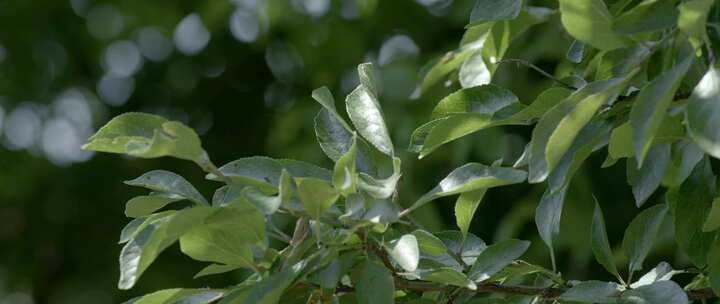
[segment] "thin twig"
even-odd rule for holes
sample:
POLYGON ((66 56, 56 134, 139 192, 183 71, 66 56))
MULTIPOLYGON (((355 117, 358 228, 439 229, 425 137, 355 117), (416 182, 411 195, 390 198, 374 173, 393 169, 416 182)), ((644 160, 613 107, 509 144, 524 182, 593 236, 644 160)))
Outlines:
POLYGON ((521 59, 507 58, 509 59, 503 59, 497 62, 497 66, 503 63, 514 63, 526 66, 538 72, 544 76, 570 89, 577 89, 572 85, 557 78, 527 60, 521 59))

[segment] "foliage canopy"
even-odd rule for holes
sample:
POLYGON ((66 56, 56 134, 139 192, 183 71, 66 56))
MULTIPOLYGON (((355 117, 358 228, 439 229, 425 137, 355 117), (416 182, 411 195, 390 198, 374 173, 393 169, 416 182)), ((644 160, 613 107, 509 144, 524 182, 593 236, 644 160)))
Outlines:
POLYGON ((207 179, 222 183, 209 202, 182 176, 163 170, 152 171, 125 183, 151 190, 150 194, 133 198, 126 205, 126 215, 134 219, 122 230, 119 289, 131 289, 160 253, 178 240, 182 252, 198 261, 211 263, 196 276, 213 275, 245 267, 253 273, 235 286, 212 289, 166 289, 129 301, 138 304, 173 303, 413 303, 530 303, 533 299, 572 303, 678 303, 715 298, 720 291, 720 202, 712 161, 720 156, 720 74, 706 31, 713 0, 667 1, 617 1, 608 7, 603 0, 559 0, 559 10, 524 5, 522 0, 477 0, 459 47, 427 65, 417 87, 421 94, 449 79, 458 81, 462 88, 440 100, 426 123, 414 130, 408 149, 423 158, 445 144, 484 129, 512 125, 533 125, 532 136, 521 158, 511 164, 501 159, 490 165, 472 162, 454 169, 432 189, 409 205, 398 194, 403 169, 381 108, 378 80, 370 63, 358 65, 359 85, 345 98, 346 115, 340 112, 330 91, 323 86, 311 95, 322 106, 313 123, 320 147, 335 164, 330 170, 297 160, 245 157, 216 168, 193 130, 183 124, 150 114, 128 113, 116 117, 89 139, 85 149, 149 158, 169 156, 196 162, 207 174, 207 179), (556 271, 554 249, 559 233, 564 201, 574 174, 592 153, 607 153, 604 168, 624 159, 627 163, 627 175, 639 212, 626 229, 621 248, 628 265, 618 265, 608 240, 601 203, 596 201, 589 242, 597 262, 616 278, 616 282, 568 280, 556 271), (471 220, 488 189, 527 182, 548 185, 534 213, 537 229, 551 256, 550 269, 520 260, 531 242, 511 239, 489 244, 468 231, 471 220), (575 39, 566 56, 574 71, 559 79, 522 60, 503 58, 515 37, 558 13, 567 33, 575 39), (525 105, 510 91, 490 82, 499 64, 515 62, 535 68, 557 82, 525 105), (456 195, 455 215, 459 231, 426 232, 412 217, 412 211, 439 198, 456 195), (663 262, 648 270, 644 262, 664 221, 672 221, 676 243, 693 267, 680 271, 663 262), (271 222, 275 214, 287 214, 296 220, 294 232, 288 236, 271 222), (185 208, 164 209, 177 201, 189 201, 185 208), (663 193, 660 203, 649 199, 656 191, 663 193), (688 277, 683 281, 670 280, 680 273, 688 277))

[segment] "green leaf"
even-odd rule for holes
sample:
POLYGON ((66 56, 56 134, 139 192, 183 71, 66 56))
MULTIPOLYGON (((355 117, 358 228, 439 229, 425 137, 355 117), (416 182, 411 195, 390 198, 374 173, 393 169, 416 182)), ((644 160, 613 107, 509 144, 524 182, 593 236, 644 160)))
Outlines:
POLYGON ((656 0, 646 0, 616 18, 613 25, 614 30, 623 34, 633 34, 663 30, 675 26, 678 16, 678 12, 672 1, 656 0))
POLYGON ((227 303, 238 303, 277 304, 286 289, 291 286, 293 282, 297 279, 313 257, 310 257, 282 270, 282 271, 273 273, 269 277, 265 278, 253 286, 252 287, 246 297, 240 301, 227 303))
POLYGON ((632 46, 600 53, 600 60, 596 68, 595 75, 595 79, 606 79, 616 77, 626 77, 631 80, 633 75, 627 76, 632 70, 639 66, 652 55, 652 49, 647 45, 638 43, 632 46))
POLYGON ((403 213, 408 213, 437 198, 476 190, 486 188, 496 187, 506 185, 520 183, 525 180, 527 175, 524 171, 510 168, 496 167, 491 167, 478 163, 468 163, 454 170, 446 177, 433 189, 417 200, 410 208, 406 209, 403 213))
POLYGON ((720 70, 715 68, 710 68, 694 89, 692 95, 688 101, 686 113, 687 127, 690 137, 707 153, 716 158, 720 158, 720 70))
POLYGON ((613 29, 613 18, 605 5, 604 0, 560 0, 560 10, 562 23, 568 33, 575 38, 600 50, 610 50, 622 47, 626 45, 627 39, 617 33, 613 29))
POLYGON ((393 172, 389 177, 382 179, 378 179, 363 172, 359 173, 357 181, 358 183, 358 187, 364 192, 376 199, 386 199, 396 193, 397 188, 397 184, 402 175, 401 168, 401 159, 397 157, 393 157, 393 172))
POLYGON ((348 195, 345 199, 344 204, 344 209, 345 213, 338 218, 341 222, 346 223, 352 223, 357 221, 361 219, 365 212, 365 200, 363 196, 358 193, 348 195))
POLYGON ((633 219, 625 231, 622 246, 629 263, 628 270, 632 272, 642 269, 642 265, 651 248, 653 242, 659 230, 661 224, 667 212, 667 207, 663 204, 659 204, 644 210, 637 216, 633 219))
POLYGON ((215 190, 212 200, 212 205, 218 207, 222 207, 236 202, 244 199, 242 191, 247 187, 236 185, 225 185, 215 190))
POLYGON ((518 260, 518 261, 512 263, 499 272, 492 276, 488 281, 495 282, 507 282, 511 280, 537 274, 550 279, 554 282, 558 284, 564 285, 565 283, 560 276, 556 273, 543 267, 518 260))
POLYGON ((527 250, 531 242, 512 239, 508 239, 497 243, 487 247, 478 257, 469 272, 469 276, 473 281, 478 282, 485 281, 511 263, 515 260, 521 257, 523 253, 527 250))
POLYGON ((356 192, 357 177, 356 172, 356 153, 357 149, 356 140, 356 135, 353 133, 352 144, 348 151, 336 161, 333 173, 333 186, 345 196, 356 192))
POLYGON ((377 261, 366 260, 362 267, 356 284, 355 293, 359 304, 390 304, 394 303, 394 297, 395 289, 393 277, 390 271, 377 261))
POLYGON ((560 297, 561 300, 588 303, 617 303, 617 300, 623 290, 623 287, 613 282, 591 281, 584 281, 572 287, 563 293, 560 297))
POLYGON ((123 244, 130 240, 140 229, 144 227, 146 222, 151 218, 161 217, 163 216, 167 216, 173 213, 175 211, 169 211, 157 214, 153 214, 149 216, 145 216, 136 218, 130 221, 121 231, 120 240, 119 238, 118 244, 123 244))
POLYGON ((708 275, 707 280, 713 291, 718 294, 720 290, 720 241, 717 239, 713 241, 713 242, 708 253, 707 263, 708 265, 708 275))
POLYGON ((634 103, 630 113, 630 122, 632 129, 633 144, 638 165, 642 167, 643 161, 664 118, 678 88, 693 61, 693 57, 689 57, 672 68, 656 78, 641 89, 634 103))
MULTIPOLYGON (((688 256, 690 260, 696 267, 701 268, 705 266, 707 258, 707 253, 717 233, 703 232, 704 223, 712 208, 712 203, 716 193, 716 178, 712 171, 709 159, 705 158, 704 160, 697 164, 693 171, 686 181, 678 188, 678 195, 674 197, 673 210, 675 228, 675 238, 680 249, 688 256)), ((673 199, 673 196, 667 199, 673 199)))
POLYGON ((431 118, 434 119, 445 117, 455 113, 478 113, 492 115, 504 108, 513 104, 518 103, 518 99, 511 91, 496 85, 489 84, 485 85, 461 89, 443 98, 434 109, 431 118))
POLYGON ((643 286, 623 292, 620 299, 622 302, 650 304, 685 304, 689 303, 688 297, 684 290, 673 281, 665 280, 667 281, 659 281, 652 284, 643 286))
MULTIPOLYGON (((319 144, 324 153, 335 162, 348 152, 353 142, 353 131, 348 124, 336 110, 335 103, 331 93, 326 87, 322 87, 313 91, 312 96, 317 102, 321 104, 324 108, 320 110, 314 120, 314 125, 316 137, 319 144)), ((357 142, 358 147, 357 156, 357 165, 360 170, 366 172, 372 172, 374 167, 373 160, 366 142, 361 139, 357 142)))
POLYGON ((174 194, 159 192, 153 192, 149 195, 143 196, 138 196, 131 199, 126 203, 125 214, 127 217, 136 218, 148 215, 158 210, 171 203, 184 199, 184 197, 174 194))
POLYGON ((398 205, 388 200, 378 200, 371 206, 363 216, 363 220, 373 224, 388 224, 396 222, 398 220, 400 211, 398 205))
POLYGON ((706 25, 709 13, 714 1, 712 0, 692 0, 681 3, 678 8, 679 9, 679 13, 677 25, 680 30, 688 36, 693 47, 697 49, 703 42, 708 40, 706 29, 706 25))
POLYGON ((585 46, 583 42, 578 40, 573 40, 573 41, 568 50, 566 54, 566 56, 567 60, 574 63, 578 63, 582 62, 583 59, 584 47, 585 46))
MULTIPOLYGON (((549 137, 546 144, 545 153, 548 171, 552 171, 560 161, 565 153, 570 147, 580 131, 592 118, 600 107, 614 97, 614 90, 609 88, 605 91, 591 95, 581 100, 565 113, 564 117, 558 121, 557 125, 549 137)), ((616 84, 613 88, 620 84, 616 84)))
POLYGON ((420 256, 419 251, 418 239, 412 234, 405 234, 398 239, 391 241, 386 247, 388 254, 404 269, 410 272, 415 271, 417 268, 420 256))
POLYGON ((297 190, 300 199, 306 211, 314 219, 318 220, 324 211, 333 205, 340 195, 332 186, 331 184, 323 180, 315 178, 296 178, 297 190))
POLYGON ((416 239, 421 253, 426 254, 433 256, 437 256, 446 253, 447 248, 444 244, 440 239, 429 232, 422 230, 416 230, 411 233, 416 237, 416 239))
POLYGON ((596 260, 609 272, 615 276, 621 283, 622 280, 617 269, 609 243, 602 211, 597 200, 595 198, 595 206, 591 230, 591 236, 590 240, 591 248, 596 260))
POLYGON ((201 205, 206 205, 208 204, 205 198, 186 180, 181 176, 169 171, 161 170, 154 170, 144 174, 136 179, 125 181, 125 184, 132 186, 143 187, 155 191, 163 193, 166 196, 171 196, 178 197, 189 200, 201 205))
POLYGON ((265 224, 265 217, 261 212, 247 202, 241 201, 219 210, 214 214, 206 218, 203 225, 191 229, 180 237, 180 247, 182 252, 196 260, 251 268, 255 267, 251 245, 264 242, 265 224))
POLYGON ((228 272, 241 268, 240 266, 234 265, 212 264, 210 264, 197 273, 193 278, 195 279, 197 278, 206 276, 211 275, 220 274, 228 272))
MULTIPOLYGON (((453 72, 459 68, 465 61, 469 57, 477 51, 477 46, 473 46, 469 47, 465 47, 445 53, 444 55, 430 62, 423 68, 425 71, 420 84, 420 90, 423 94, 435 85, 443 81, 453 72)), ((488 24, 473 28, 478 32, 483 33, 487 32, 492 24, 488 24)))
POLYGON ((477 288, 476 284, 472 281, 463 273, 453 268, 449 267, 433 267, 429 269, 419 269, 416 273, 421 280, 456 286, 467 288, 471 290, 476 290, 477 288))
MULTIPOLYGON (((351 120, 356 127, 359 134, 361 135, 381 152, 388 155, 394 155, 393 146, 382 112, 374 87, 367 87, 373 85, 366 81, 361 81, 361 84, 347 96, 346 101, 347 111, 351 120)), ((357 68, 361 79, 370 79, 370 78, 372 65, 370 64, 362 64, 357 68)))
POLYGON ((688 138, 672 143, 670 161, 663 180, 664 185, 673 187, 678 186, 684 182, 686 178, 690 175, 693 169, 699 161, 701 161, 704 155, 703 151, 692 141, 688 138))
POLYGON ((624 82, 626 78, 614 78, 612 79, 599 81, 588 84, 560 102, 543 115, 533 130, 528 157, 529 157, 529 182, 536 183, 544 181, 557 163, 561 160, 582 128, 588 123, 600 106, 613 97, 624 82))
MULTIPOLYGON (((443 231, 435 234, 445 245, 449 251, 453 253, 462 260, 464 264, 469 265, 473 265, 482 251, 484 251, 487 247, 484 241, 471 233, 464 236, 458 231, 443 231)), ((457 263, 454 259, 447 254, 443 255, 439 260, 444 261, 451 261, 451 264, 455 266, 463 266, 458 269, 463 269, 465 265, 459 265, 457 263)))
POLYGON ((656 144, 651 147, 647 156, 647 161, 643 166, 639 168, 634 158, 628 158, 626 167, 628 183, 632 186, 633 194, 637 206, 641 207, 660 185, 667 168, 670 158, 671 148, 670 144, 656 144))
POLYGON ((560 232, 560 223, 565 196, 568 188, 564 186, 560 189, 559 189, 554 192, 546 190, 543 194, 535 212, 535 222, 541 238, 550 250, 551 258, 554 266, 555 265, 554 248, 554 243, 560 232))
POLYGON ((175 212, 170 215, 155 219, 151 222, 144 225, 126 244, 123 248, 120 254, 120 277, 118 288, 123 290, 132 288, 142 274, 161 252, 177 240, 183 234, 202 222, 206 218, 214 213, 215 209, 208 207, 195 207, 175 212))
POLYGON ((522 7, 522 0, 477 0, 470 16, 470 26, 484 22, 491 21, 515 19, 519 14, 522 7))
POLYGON ((572 177, 596 147, 600 147, 607 139, 611 125, 607 121, 601 120, 593 120, 581 130, 573 144, 568 151, 563 157, 557 167, 548 177, 548 186, 544 193, 536 210, 535 217, 535 222, 541 237, 551 251, 551 258, 554 262, 553 244, 560 231, 560 222, 565 196, 572 177))
POLYGON ((320 105, 329 110, 331 114, 332 114, 349 130, 349 126, 336 111, 335 101, 333 96, 331 92, 327 87, 323 86, 314 90, 311 94, 312 98, 317 101, 320 105))
POLYGON ((702 230, 704 232, 708 232, 716 230, 720 227, 720 197, 713 199, 711 208, 704 223, 702 230))
POLYGON ((612 131, 609 142, 608 149, 609 156, 615 159, 625 158, 632 157, 634 154, 632 142, 632 128, 630 122, 628 121, 617 127, 612 131))
MULTIPOLYGON (((219 168, 220 172, 235 184, 242 185, 248 185, 256 187, 267 194, 274 194, 278 192, 278 187, 280 183, 283 168, 293 177, 310 177, 330 181, 332 178, 332 173, 328 170, 315 165, 300 161, 284 159, 274 159, 266 157, 256 156, 243 158, 231 162, 219 168)), ((222 181, 219 177, 214 174, 209 174, 205 177, 211 180, 222 181)))
POLYGON ((468 231, 473 217, 486 192, 486 189, 481 189, 473 191, 462 193, 458 198, 455 205, 455 216, 457 225, 462 233, 466 235, 468 231))
POLYGON ((338 257, 333 259, 329 264, 324 267, 317 273, 318 280, 320 286, 327 289, 331 289, 335 288, 349 269, 354 263, 354 259, 358 253, 352 251, 342 254, 338 257))
POLYGON ((191 304, 207 304, 215 301, 223 297, 224 293, 224 290, 202 289, 190 289, 177 288, 173 289, 167 289, 154 292, 131 300, 124 303, 125 304, 172 304, 176 303, 191 304))
POLYGON ((241 194, 249 202, 265 214, 269 215, 274 213, 278 210, 280 206, 288 204, 291 194, 291 177, 287 170, 282 169, 280 177, 280 181, 278 187, 278 194, 274 196, 267 195, 260 190, 254 187, 246 187, 241 190, 241 194))
POLYGON ((485 62, 482 50, 479 49, 472 54, 469 58, 464 61, 460 68, 458 75, 458 79, 462 88, 467 88, 489 84, 492 79, 492 72, 485 62))
POLYGON ((494 97, 473 103, 473 99, 465 99, 460 95, 455 96, 464 90, 452 94, 441 101, 435 111, 440 118, 433 120, 421 126, 414 131, 411 137, 411 143, 409 150, 420 153, 420 158, 429 154, 440 146, 451 141, 480 130, 492 127, 506 125, 526 125, 536 118, 542 116, 545 112, 570 94, 569 90, 562 88, 551 88, 540 94, 534 102, 528 106, 524 106, 519 103, 510 103, 504 108, 496 108, 501 104, 511 101, 510 96, 502 94, 489 93, 496 90, 484 85, 484 89, 476 89, 483 92, 481 96, 494 97), (500 110, 492 113, 472 112, 463 113, 459 112, 452 114, 448 111, 459 111, 463 109, 468 110, 482 110, 487 112, 490 108, 500 110), (489 102, 489 106, 485 106, 483 102, 489 102), (449 99, 453 96, 458 98, 449 99), (497 103, 493 107, 492 103, 497 103))
POLYGON ((631 288, 637 288, 643 286, 650 285, 656 282, 669 280, 676 274, 682 273, 684 271, 679 271, 673 270, 669 264, 665 262, 660 262, 657 266, 649 271, 645 274, 639 279, 635 282, 630 285, 631 288))
POLYGON ((206 152, 202 149, 199 137, 192 129, 177 121, 170 121, 160 116, 149 114, 132 112, 118 115, 101 128, 88 141, 82 148, 99 152, 122 153, 141 158, 151 158, 169 156, 201 163, 206 160, 206 152))

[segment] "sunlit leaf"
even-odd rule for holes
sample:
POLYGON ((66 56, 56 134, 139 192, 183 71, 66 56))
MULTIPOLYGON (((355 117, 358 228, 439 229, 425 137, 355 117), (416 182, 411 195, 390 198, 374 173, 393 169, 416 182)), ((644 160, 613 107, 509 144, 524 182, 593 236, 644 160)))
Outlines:
POLYGON ((688 36, 690 37, 690 41, 696 49, 699 47, 702 42, 707 40, 706 24, 711 7, 715 1, 711 0, 692 0, 681 3, 678 7, 679 13, 677 25, 680 30, 688 36))
POLYGON ((332 182, 334 187, 341 192, 345 196, 356 191, 357 178, 356 171, 356 154, 357 148, 356 141, 356 137, 354 134, 350 149, 341 157, 335 163, 332 182))
POLYGON ((716 158, 720 158, 720 70, 715 68, 710 68, 694 89, 692 95, 688 101, 687 106, 686 116, 688 131, 691 138, 707 153, 716 158))
POLYGON ((678 271, 674 270, 668 263, 664 262, 660 262, 657 266, 652 269, 645 274, 635 282, 630 285, 631 288, 637 288, 641 286, 651 285, 656 282, 669 280, 676 274, 682 273, 682 271, 678 271))
POLYGON ((265 220, 263 215, 245 202, 245 205, 237 204, 205 219, 205 224, 192 229, 180 237, 180 245, 181 251, 196 260, 254 268, 253 254, 251 250, 251 245, 263 241, 265 220))
POLYGON ((617 33, 613 29, 613 18, 605 5, 604 0, 560 0, 560 10, 562 23, 567 32, 575 38, 598 49, 605 50, 612 50, 626 45, 627 39, 617 33))
MULTIPOLYGON (((361 135, 381 152, 388 155, 393 155, 394 151, 393 146, 382 112, 379 101, 377 99, 377 94, 374 88, 369 88, 369 82, 363 82, 347 96, 346 101, 347 111, 351 120, 356 127, 359 134, 361 135)), ((365 64, 357 67, 362 80, 363 75, 372 75, 366 70, 371 69, 371 64, 365 64)), ((365 79, 370 76, 364 76, 365 79)))
POLYGON ((570 91, 563 88, 551 88, 540 94, 532 104, 525 106, 517 102, 513 102, 515 96, 501 93, 505 90, 497 90, 488 86, 484 86, 479 89, 465 89, 484 93, 475 95, 484 99, 464 98, 469 91, 459 91, 440 102, 433 114, 440 117, 425 124, 416 129, 412 135, 409 150, 420 153, 420 158, 429 154, 440 146, 456 139, 487 128, 505 125, 527 125, 533 120, 541 116, 549 109, 569 95, 570 91), (464 110, 471 112, 453 112, 464 110), (500 108, 503 104, 508 106, 500 108), (450 99, 451 96, 458 97, 450 99))
POLYGON ((638 165, 642 166, 644 158, 648 151, 657 131, 660 127, 676 91, 680 85, 683 77, 691 65, 693 58, 689 57, 655 79, 641 89, 635 101, 632 109, 630 113, 630 122, 632 129, 632 134, 636 157, 638 165))
POLYGON ((689 303, 687 295, 683 289, 676 283, 672 281, 666 280, 664 281, 659 281, 649 285, 641 286, 635 289, 628 290, 622 293, 621 297, 621 301, 632 303, 663 304, 685 304, 689 303))
MULTIPOLYGON (((242 185, 248 185, 256 187, 267 194, 276 194, 281 180, 282 169, 287 170, 290 175, 295 178, 302 177, 311 177, 328 181, 332 180, 332 173, 328 170, 315 165, 300 161, 284 159, 274 159, 266 157, 255 156, 236 160, 226 164, 218 169, 221 173, 235 184, 242 185)), ((219 177, 214 174, 209 174, 205 177, 212 180, 222 181, 219 177)))
POLYGON ((165 194, 166 197, 170 196, 172 197, 186 199, 201 205, 206 205, 208 204, 205 198, 186 180, 181 176, 169 171, 161 170, 154 170, 144 174, 136 179, 125 181, 125 184, 132 186, 142 187, 165 194))
POLYGON ((390 256, 404 269, 411 272, 417 268, 420 256, 418 242, 417 238, 412 234, 406 234, 397 239, 390 242, 389 243, 386 248, 390 256))
POLYGON ((120 254, 120 279, 118 285, 119 289, 129 289, 133 287, 139 278, 148 267, 163 250, 175 242, 182 235, 197 225, 202 223, 204 219, 213 214, 215 210, 209 207, 196 207, 179 211, 169 216, 161 217, 146 225, 131 238, 123 248, 120 254))
POLYGON ((407 213, 437 198, 485 188, 489 188, 518 183, 524 181, 527 175, 524 171, 510 168, 496 167, 491 167, 476 163, 468 163, 454 170, 446 177, 433 189, 421 197, 410 207, 403 213, 407 213))
POLYGON ((104 126, 94 135, 88 139, 88 143, 84 145, 83 149, 102 152, 121 153, 144 158, 152 158, 164 156, 170 156, 201 163, 205 160, 206 155, 201 146, 200 139, 192 129, 177 121, 170 121, 160 116, 150 114, 130 112, 116 116, 104 126))
POLYGON ((529 153, 529 182, 534 183, 544 181, 552 170, 572 144, 575 138, 582 128, 588 123, 600 106, 610 99, 618 88, 624 82, 624 78, 615 78, 607 80, 593 82, 575 92, 546 112, 538 122, 533 130, 529 153))
MULTIPOLYGON (((348 152, 353 143, 353 130, 344 119, 337 111, 335 106, 335 102, 329 90, 324 86, 313 91, 312 97, 324 107, 319 112, 315 118, 314 123, 315 132, 318 143, 325 154, 335 162, 348 152)), ((357 163, 358 169, 364 172, 373 172, 374 168, 374 163, 367 144, 364 140, 360 139, 356 141, 358 146, 357 159, 357 163)))

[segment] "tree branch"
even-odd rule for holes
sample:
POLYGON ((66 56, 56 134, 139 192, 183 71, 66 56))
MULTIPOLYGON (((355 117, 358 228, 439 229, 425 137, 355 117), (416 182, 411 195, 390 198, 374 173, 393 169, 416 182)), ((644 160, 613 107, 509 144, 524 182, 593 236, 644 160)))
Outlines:
MULTIPOLYGON (((463 289, 467 292, 482 293, 489 293, 509 295, 532 296, 538 296, 543 299, 548 300, 558 299, 565 289, 554 287, 543 288, 537 287, 515 286, 510 286, 493 283, 482 283, 477 285, 477 290, 463 289)), ((398 290, 402 290, 418 292, 439 291, 447 291, 454 287, 423 281, 414 281, 396 278, 395 285, 398 290)), ((691 301, 696 300, 705 300, 718 298, 710 288, 687 290, 688 297, 691 301)), ((346 286, 337 286, 336 292, 355 292, 354 287, 346 286)), ((297 285, 309 288, 320 288, 319 286, 311 283, 303 282, 297 285)))

